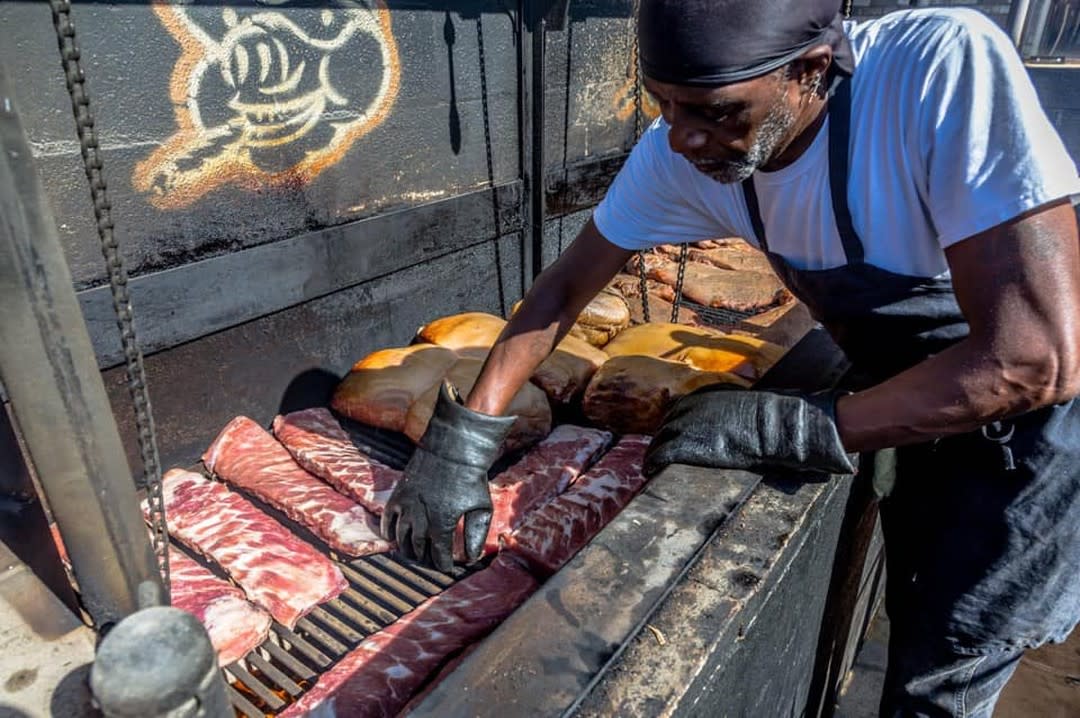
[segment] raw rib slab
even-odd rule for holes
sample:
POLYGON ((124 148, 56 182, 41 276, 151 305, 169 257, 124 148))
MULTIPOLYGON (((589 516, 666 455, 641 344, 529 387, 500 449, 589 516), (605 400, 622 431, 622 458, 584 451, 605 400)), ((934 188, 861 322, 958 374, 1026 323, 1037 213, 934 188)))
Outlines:
POLYGON ((381 515, 395 485, 401 477, 401 472, 386 466, 376 460, 365 455, 354 445, 349 436, 329 410, 322 408, 313 408, 275 417, 273 424, 273 433, 303 468, 327 482, 341 493, 351 498, 376 515, 381 515))
POLYGON ((358 718, 395 716, 427 678, 437 669, 446 657, 480 639, 502 621, 539 587, 537 581, 513 559, 501 555, 488 567, 459 581, 389 626, 368 638, 319 679, 316 685, 297 702, 280 713, 280 718, 295 718, 317 710, 316 715, 358 718))
MULTIPOLYGON (((169 552, 171 605, 191 613, 202 623, 218 656, 219 665, 225 666, 241 658, 260 644, 267 636, 272 620, 266 612, 253 605, 245 598, 242 590, 223 580, 170 545, 169 552)), ((70 561, 56 525, 51 523, 50 529, 62 562, 67 570, 71 570, 70 561)))
POLYGON ((203 624, 218 655, 219 665, 225 666, 236 661, 258 646, 267 636, 271 623, 269 614, 249 603, 240 589, 223 580, 176 549, 170 548, 169 555, 171 605, 192 614, 203 624))
POLYGON ((250 600, 269 611, 275 620, 291 629, 296 621, 317 605, 338 596, 348 585, 340 570, 328 559, 243 498, 220 483, 209 480, 197 473, 173 468, 163 479, 163 490, 170 534, 200 554, 214 560, 240 585, 250 600))
POLYGON ((246 490, 309 529, 336 551, 355 556, 384 552, 392 549, 392 543, 381 538, 376 517, 355 502, 304 470, 272 435, 249 418, 239 415, 228 424, 203 456, 203 463, 226 482, 246 490))
MULTIPOLYGON (((532 511, 564 491, 576 480, 599 453, 611 443, 612 434, 601 430, 570 425, 560 425, 516 463, 496 476, 489 485, 493 508, 492 517, 483 553, 487 555, 498 551, 500 535, 510 532, 532 511)), ((455 558, 465 560, 462 531, 455 532, 455 558)))
POLYGON ((626 435, 592 468, 577 480, 567 491, 528 515, 516 530, 502 537, 503 548, 520 557, 541 577, 553 574, 582 548, 625 506, 647 481, 642 474, 643 458, 651 437, 640 435, 626 435))

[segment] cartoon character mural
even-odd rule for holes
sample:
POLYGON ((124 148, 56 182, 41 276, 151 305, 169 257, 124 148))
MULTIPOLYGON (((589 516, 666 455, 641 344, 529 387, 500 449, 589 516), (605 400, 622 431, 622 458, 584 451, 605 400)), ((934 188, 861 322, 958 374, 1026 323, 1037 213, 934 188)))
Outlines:
POLYGON ((372 2, 336 2, 284 8, 157 4, 153 10, 183 51, 171 75, 170 89, 178 130, 135 169, 133 183, 136 190, 147 194, 152 204, 163 209, 181 208, 229 182, 244 188, 305 184, 341 159, 351 146, 386 118, 399 92, 400 66, 389 13, 382 1, 372 2))

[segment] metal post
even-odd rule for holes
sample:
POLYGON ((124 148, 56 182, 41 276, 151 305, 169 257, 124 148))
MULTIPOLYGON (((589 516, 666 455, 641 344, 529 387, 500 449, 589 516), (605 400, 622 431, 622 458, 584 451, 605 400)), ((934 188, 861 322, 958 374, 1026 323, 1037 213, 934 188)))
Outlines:
POLYGON ((4 69, 0 66, 0 304, 0 378, 6 388, 35 471, 66 546, 85 607, 100 631, 137 610, 139 586, 146 582, 160 593, 161 582, 137 501, 136 489, 74 291, 53 217, 32 160, 30 148, 15 107, 14 93, 4 69))
POLYGON ((1008 24, 1009 33, 1015 46, 1019 49, 1022 38, 1030 4, 1030 0, 1016 0, 1011 3, 1008 24))

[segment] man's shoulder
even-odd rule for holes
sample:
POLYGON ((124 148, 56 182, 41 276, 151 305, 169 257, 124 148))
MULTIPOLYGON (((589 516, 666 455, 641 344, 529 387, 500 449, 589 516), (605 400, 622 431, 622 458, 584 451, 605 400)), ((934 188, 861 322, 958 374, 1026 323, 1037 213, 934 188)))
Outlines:
POLYGON ((951 52, 963 52, 963 46, 973 39, 1007 47, 1011 44, 1005 32, 983 13, 972 8, 924 8, 897 11, 873 20, 853 23, 848 26, 848 32, 859 66, 885 66, 900 62, 910 65, 929 67, 951 52))

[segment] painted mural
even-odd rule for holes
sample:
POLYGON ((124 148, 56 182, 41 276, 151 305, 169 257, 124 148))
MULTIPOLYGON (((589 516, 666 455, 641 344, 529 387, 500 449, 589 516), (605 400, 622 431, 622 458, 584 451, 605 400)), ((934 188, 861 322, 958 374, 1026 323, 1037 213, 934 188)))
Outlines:
MULTIPOLYGON (((613 103, 616 117, 621 121, 627 121, 635 114, 635 99, 634 95, 635 85, 638 81, 636 73, 628 72, 628 77, 618 89, 613 103)), ((645 127, 660 115, 660 108, 652 96, 641 87, 640 89, 643 124, 645 127)))
POLYGON ((261 5, 245 6, 155 4, 155 13, 182 50, 171 76, 170 90, 177 126, 176 132, 136 167, 132 184, 160 209, 182 208, 227 183, 248 189, 305 184, 339 161, 355 142, 383 122, 393 105, 399 90, 400 65, 388 10, 383 2, 343 2, 304 5, 266 0, 261 5))

